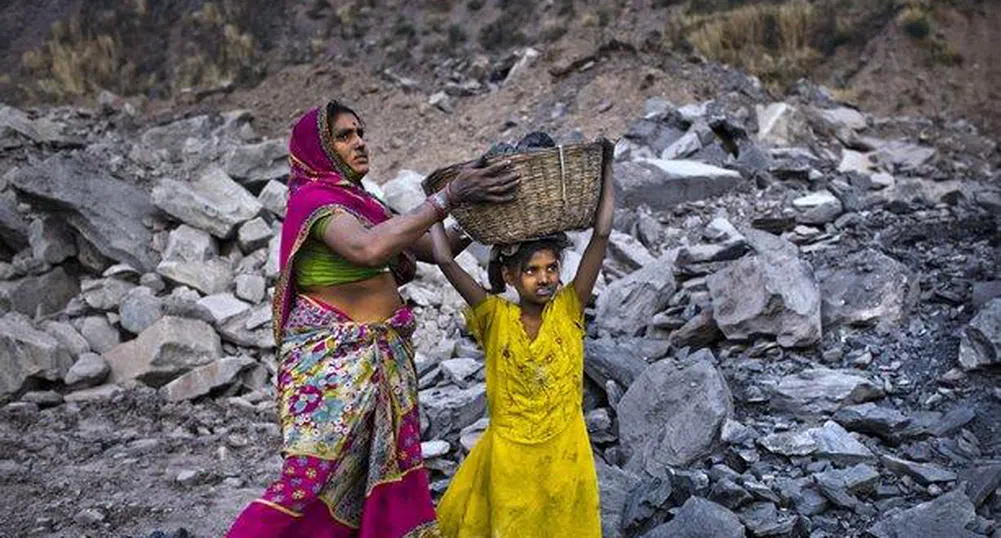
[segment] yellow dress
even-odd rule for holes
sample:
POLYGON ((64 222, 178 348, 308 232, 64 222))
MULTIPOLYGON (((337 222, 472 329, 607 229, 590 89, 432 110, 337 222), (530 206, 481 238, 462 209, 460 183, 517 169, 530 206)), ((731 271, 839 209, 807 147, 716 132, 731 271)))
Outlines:
POLYGON ((530 342, 520 318, 520 306, 493 295, 466 313, 467 326, 486 353, 486 386, 491 423, 455 475, 438 508, 439 525, 446 538, 484 538, 601 537, 597 476, 582 409, 584 321, 581 305, 572 285, 561 288, 543 311, 541 327, 535 340, 530 342))

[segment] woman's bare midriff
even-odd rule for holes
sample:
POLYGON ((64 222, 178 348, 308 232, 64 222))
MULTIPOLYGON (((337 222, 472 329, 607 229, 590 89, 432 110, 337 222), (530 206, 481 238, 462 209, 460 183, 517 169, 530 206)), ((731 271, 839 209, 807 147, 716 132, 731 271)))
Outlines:
POLYGON ((353 320, 360 323, 382 322, 391 317, 396 310, 404 304, 392 274, 387 272, 363 281, 329 286, 321 286, 306 288, 301 292, 313 298, 337 308, 353 320))

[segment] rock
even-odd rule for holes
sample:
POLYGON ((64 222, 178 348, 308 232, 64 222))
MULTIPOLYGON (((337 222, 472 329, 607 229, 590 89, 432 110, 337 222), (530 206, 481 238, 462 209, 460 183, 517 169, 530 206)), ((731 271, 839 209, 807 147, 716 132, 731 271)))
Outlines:
POLYGON ((882 172, 871 175, 870 177, 871 187, 874 190, 880 190, 894 187, 896 183, 895 177, 891 174, 882 172))
POLYGON ((110 371, 110 368, 105 360, 101 355, 94 353, 83 353, 72 366, 64 377, 63 381, 68 386, 78 388, 84 388, 98 385, 106 379, 110 371))
POLYGON ((73 521, 79 525, 88 526, 95 526, 105 521, 105 515, 99 509, 86 509, 80 511, 73 517, 73 521))
POLYGON ((111 369, 111 382, 115 383, 135 379, 154 387, 162 386, 178 376, 194 368, 208 364, 222 356, 220 339, 211 326, 201 321, 166 316, 144 331, 134 340, 121 344, 104 354, 111 369))
POLYGON ((609 239, 609 251, 613 258, 621 262, 630 271, 636 270, 645 266, 656 262, 656 260, 650 253, 645 246, 635 238, 627 234, 613 230, 609 239))
POLYGON ((29 276, 13 281, 0 281, 0 311, 6 310, 19 312, 31 316, 43 316, 62 311, 72 298, 79 294, 80 286, 77 279, 60 266, 44 274, 37 276, 29 276))
POLYGON ((822 458, 831 460, 838 464, 845 465, 856 463, 873 458, 874 454, 864 445, 859 442, 837 423, 833 421, 826 421, 822 427, 811 429, 810 433, 817 445, 816 456, 822 458))
POLYGON ((253 304, 258 304, 263 301, 266 293, 266 282, 264 278, 258 275, 242 274, 235 277, 235 286, 236 296, 253 304))
POLYGON ((615 164, 615 179, 618 190, 617 203, 620 207, 634 208, 644 205, 655 211, 662 211, 684 202, 695 201, 722 195, 732 190, 743 181, 739 172, 689 160, 640 159, 635 162, 619 163, 615 164))
POLYGON ((154 324, 164 316, 164 305, 162 300, 156 296, 153 290, 144 286, 139 286, 129 291, 122 300, 119 310, 121 328, 133 334, 138 334, 154 324))
POLYGON ((643 538, 745 538, 745 528, 737 516, 725 508, 711 501, 698 497, 693 496, 688 499, 671 521, 654 529, 643 536, 643 538))
POLYGON ((48 118, 31 119, 26 113, 18 109, 4 105, 0 105, 0 133, 8 129, 14 131, 36 143, 57 145, 55 146, 71 144, 69 140, 62 133, 62 127, 48 118))
POLYGON ((689 347, 695 350, 707 347, 716 342, 725 339, 724 335, 715 322, 711 306, 702 310, 688 321, 679 329, 671 333, 670 340, 676 348, 689 347))
POLYGON ((87 305, 96 310, 103 311, 109 311, 116 310, 123 299, 136 285, 114 278, 107 278, 88 281, 84 282, 81 288, 81 294, 87 305))
POLYGON ((765 436, 757 441, 764 448, 770 452, 790 457, 797 456, 805 456, 813 454, 817 449, 817 443, 810 431, 803 431, 799 432, 781 432, 765 436))
POLYGON ((250 184, 261 183, 281 178, 287 175, 289 171, 287 159, 288 155, 287 143, 283 140, 274 139, 235 147, 224 155, 224 170, 228 175, 244 184, 250 184))
POLYGON ((878 150, 878 154, 881 161, 893 165, 896 171, 908 171, 917 169, 927 163, 936 156, 937 152, 935 148, 916 145, 903 140, 896 140, 884 144, 878 150))
POLYGON ((224 324, 231 319, 250 310, 251 306, 247 303, 238 299, 231 293, 222 293, 204 297, 198 301, 198 305, 206 309, 211 315, 213 321, 216 325, 220 325, 224 324))
POLYGON ((817 225, 832 222, 844 211, 841 201, 828 190, 813 193, 809 195, 798 198, 793 201, 793 206, 802 211, 796 218, 797 222, 817 225))
POLYGON ((737 484, 729 476, 721 479, 716 480, 710 492, 709 499, 731 510, 736 510, 752 501, 753 497, 744 488, 737 484))
POLYGON ((250 253, 266 246, 274 234, 270 226, 262 218, 258 217, 243 224, 239 227, 237 235, 240 248, 243 253, 250 253))
POLYGON ((481 383, 466 389, 453 386, 438 387, 426 390, 420 392, 419 399, 420 404, 430 423, 426 438, 438 439, 451 431, 459 430, 470 425, 483 416, 486 410, 485 385, 481 383))
POLYGON ((408 212, 425 201, 427 197, 420 183, 425 179, 423 175, 411 170, 401 170, 395 178, 381 185, 386 203, 394 210, 402 214, 408 212))
POLYGON ((179 260, 165 260, 156 267, 157 273, 168 279, 180 284, 193 287, 205 294, 210 295, 222 293, 228 290, 233 279, 231 265, 221 258, 215 258, 210 260, 198 262, 179 260))
POLYGON ((216 389, 231 385, 243 371, 257 363, 253 359, 246 357, 226 357, 194 369, 178 377, 160 388, 160 392, 166 400, 173 402, 194 399, 208 394, 216 389))
POLYGON ((262 206, 273 214, 282 218, 286 216, 288 193, 288 189, 286 185, 278 181, 271 180, 267 183, 258 195, 258 199, 262 206))
POLYGON ((202 477, 202 473, 196 470, 186 469, 179 472, 176 477, 176 481, 183 486, 190 487, 198 484, 202 477))
POLYGON ((972 303, 975 308, 979 309, 995 298, 1001 298, 1001 280, 994 280, 985 282, 974 282, 972 292, 972 303))
POLYGON ((591 441, 595 443, 606 443, 614 441, 617 437, 612 430, 613 424, 611 416, 607 408, 599 408, 588 412, 585 416, 585 421, 591 441))
POLYGON ((777 146, 788 146, 798 144, 807 140, 811 137, 805 116, 794 106, 779 101, 766 106, 756 105, 756 109, 758 125, 758 141, 777 146))
POLYGON ((664 160, 685 159, 696 153, 702 148, 702 143, 698 134, 691 130, 682 137, 668 146, 660 155, 660 159, 664 160))
POLYGON ((851 255, 836 268, 824 268, 817 271, 816 275, 819 282, 822 296, 821 315, 824 326, 832 328, 839 325, 866 325, 875 324, 885 327, 900 324, 906 315, 917 302, 920 290, 917 277, 903 264, 876 250, 867 249, 851 255))
MULTIPOLYGON (((875 160, 875 155, 872 153, 864 153, 847 149, 843 149, 840 163, 838 167, 838 171, 843 173, 854 172, 873 177, 877 174, 879 170, 875 160)), ((886 180, 881 180, 884 184, 886 180)))
POLYGON ((788 536, 795 526, 796 518, 784 514, 780 515, 775 505, 770 502, 758 502, 750 505, 739 513, 740 521, 744 524, 752 536, 788 536))
POLYGON ((13 197, 0 196, 0 243, 4 244, 12 251, 19 251, 29 246, 28 235, 29 237, 29 224, 27 220, 17 209, 17 204, 13 197))
POLYGON ((883 394, 882 388, 865 377, 850 370, 835 370, 824 368, 811 368, 792 375, 783 376, 775 386, 771 387, 772 397, 770 402, 773 408, 808 415, 832 412, 846 404, 855 404, 862 403, 880 398, 883 394))
POLYGON ((117 396, 123 392, 123 389, 114 384, 107 384, 74 392, 63 397, 66 403, 83 403, 109 400, 117 396))
POLYGON ((34 257, 53 265, 58 264, 77 254, 76 241, 71 230, 64 220, 53 217, 33 221, 29 227, 29 241, 34 257))
POLYGON ((664 308, 677 287, 673 273, 672 252, 662 256, 652 263, 610 284, 598 298, 596 305, 597 312, 596 325, 599 329, 605 330, 614 335, 634 335, 645 326, 653 315, 664 308))
POLYGON ((48 334, 55 338, 61 346, 70 352, 71 356, 78 357, 90 351, 90 347, 88 343, 76 329, 68 323, 53 321, 47 321, 42 323, 41 328, 48 334))
POLYGON ((937 467, 933 465, 914 462, 888 455, 883 455, 880 459, 881 463, 887 468, 896 474, 909 476, 914 479, 919 483, 926 486, 934 483, 947 482, 953 481, 957 479, 957 475, 951 471, 937 467))
POLYGON ((727 261, 739 258, 747 252, 748 247, 746 243, 742 241, 724 243, 684 246, 679 249, 676 263, 679 265, 686 265, 709 262, 727 261))
POLYGON ((604 387, 610 379, 623 387, 629 387, 632 383, 648 366, 647 360, 661 357, 660 349, 654 349, 650 341, 638 338, 601 338, 596 340, 589 339, 585 340, 585 359, 584 364, 585 374, 598 384, 604 387))
POLYGON ((447 379, 462 388, 468 388, 471 384, 475 383, 475 377, 483 368, 482 364, 474 359, 464 358, 442 360, 439 364, 439 366, 447 379))
POLYGON ((839 107, 827 109, 816 109, 822 119, 831 127, 835 130, 845 128, 858 131, 867 128, 867 121, 865 115, 854 109, 847 107, 839 107))
POLYGON ((913 537, 930 538, 976 538, 980 535, 965 529, 976 517, 975 508, 968 498, 958 489, 937 498, 886 518, 869 528, 867 533, 874 538, 909 538, 913 537))
POLYGON ((784 347, 805 347, 816 343, 821 339, 820 295, 811 266, 805 261, 793 258, 770 255, 756 255, 743 258, 708 277, 707 282, 713 305, 713 316, 719 328, 728 339, 745 340, 761 335, 775 336, 778 343, 784 347))
POLYGON ((994 494, 1001 486, 1001 465, 995 464, 971 469, 964 478, 967 478, 967 487, 966 491, 975 507, 981 507, 991 494, 994 494))
POLYGON ((663 476, 649 477, 644 475, 642 481, 634 487, 627 500, 622 518, 621 529, 625 531, 627 535, 634 535, 641 531, 651 528, 665 521, 669 514, 667 510, 671 503, 671 497, 673 490, 672 480, 668 475, 663 476))
POLYGON ((73 364, 73 359, 69 352, 53 337, 34 328, 25 316, 15 313, 8 313, 0 319, 0 398, 10 396, 22 390, 31 379, 42 379, 52 381, 62 380, 73 364))
POLYGON ((25 393, 20 399, 21 401, 35 404, 41 408, 57 406, 63 403, 63 396, 54 391, 49 390, 47 391, 34 391, 25 393))
POLYGON ((461 429, 460 434, 460 443, 466 453, 472 450, 476 443, 488 427, 489 425, 489 419, 486 417, 478 420, 471 425, 461 429))
POLYGON ((850 431, 874 435, 890 442, 895 443, 899 441, 901 432, 910 424, 911 419, 894 409, 880 406, 870 402, 859 405, 849 406, 839 409, 834 416, 834 420, 850 431))
POLYGON ((80 332, 93 351, 99 353, 104 353, 110 350, 119 344, 121 340, 119 332, 110 324, 106 316, 90 316, 83 318, 80 322, 80 332))
POLYGON ((443 91, 439 91, 431 95, 428 101, 428 104, 437 108, 446 113, 452 113, 454 109, 448 94, 443 91))
POLYGON ((421 442, 421 449, 422 455, 425 460, 429 460, 447 455, 451 449, 450 445, 447 441, 435 440, 436 441, 421 442))
POLYGON ((149 196, 144 190, 109 175, 106 164, 80 154, 58 153, 38 165, 24 168, 14 174, 12 185, 30 199, 59 211, 60 216, 103 255, 113 260, 125 263, 142 270, 151 270, 159 260, 152 248, 152 234, 143 223, 155 215, 155 207, 149 202, 149 196))
POLYGON ((815 474, 813 478, 822 480, 828 483, 836 483, 852 494, 866 494, 874 492, 876 487, 879 483, 881 477, 879 473, 871 467, 861 463, 846 469, 830 469, 821 473, 815 474))
POLYGON ((960 338, 959 362, 964 370, 971 370, 1001 364, 1001 298, 996 298, 986 303, 978 313, 962 331, 960 338))
POLYGON ((602 530, 602 536, 606 538, 624 538, 623 528, 623 514, 630 494, 640 482, 640 477, 622 469, 607 464, 600 458, 595 458, 595 464, 597 472, 600 495, 600 507, 602 530))
POLYGON ((165 180, 153 190, 152 199, 156 206, 181 221, 192 226, 206 231, 219 238, 228 238, 236 226, 257 216, 263 208, 260 202, 226 174, 222 169, 215 167, 208 170, 194 182, 188 183, 172 180, 165 180))
POLYGON ((270 304, 262 304, 233 317, 221 325, 217 326, 220 335, 226 340, 239 346, 263 349, 269 349, 275 346, 274 335, 271 326, 272 313, 270 304))
POLYGON ((810 478, 803 477, 796 479, 779 479, 776 483, 782 498, 789 502, 799 515, 809 517, 820 514, 827 510, 829 504, 827 500, 816 488, 816 482, 810 478))
POLYGON ((617 408, 620 424, 619 431, 623 446, 629 447, 633 453, 629 461, 629 469, 645 470, 655 476, 665 465, 686 466, 708 454, 719 438, 720 429, 733 410, 732 398, 725 380, 713 364, 714 358, 709 350, 699 350, 680 366, 666 360, 654 364, 647 368, 625 393, 617 408))

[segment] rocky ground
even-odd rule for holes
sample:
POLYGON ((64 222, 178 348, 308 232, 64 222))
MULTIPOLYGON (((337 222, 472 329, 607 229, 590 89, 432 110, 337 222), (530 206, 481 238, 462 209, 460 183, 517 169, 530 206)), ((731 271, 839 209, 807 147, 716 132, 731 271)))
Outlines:
MULTIPOLYGON (((472 145, 539 128, 550 129, 563 143, 604 133, 617 138, 616 171, 620 201, 610 253, 588 314, 585 411, 599 469, 606 537, 762 536, 997 537, 1001 500, 998 364, 1001 360, 1001 191, 998 146, 967 122, 876 116, 838 104, 825 89, 804 81, 785 101, 774 102, 753 78, 715 66, 699 66, 700 83, 681 78, 670 98, 618 102, 609 51, 566 65, 557 82, 540 83, 530 59, 475 100, 458 94, 391 100, 405 83, 397 80, 361 100, 417 103, 385 108, 379 115, 452 126, 441 153, 416 155, 421 173, 404 170, 403 155, 436 143, 413 130, 382 137, 388 153, 399 156, 389 182, 369 185, 402 211, 420 201, 419 180, 435 165, 476 152, 472 145), (479 107, 494 108, 492 123, 472 114, 479 107)), ((6 510, 0 516, 0 536, 148 536, 152 531, 218 537, 245 502, 257 495, 278 469, 270 308, 287 168, 284 139, 262 136, 253 113, 241 110, 148 117, 108 94, 98 108, 0 109, 0 350, 0 478, 6 510)), ((433 267, 422 266, 418 280, 402 290, 419 312, 418 350, 425 455, 438 494, 486 424, 481 354, 461 328, 459 299, 433 267)), ((473 248, 461 261, 482 277, 483 248, 473 248)), ((626 70, 622 74, 665 85, 663 73, 626 70)), ((586 237, 565 258, 571 272, 586 237)))

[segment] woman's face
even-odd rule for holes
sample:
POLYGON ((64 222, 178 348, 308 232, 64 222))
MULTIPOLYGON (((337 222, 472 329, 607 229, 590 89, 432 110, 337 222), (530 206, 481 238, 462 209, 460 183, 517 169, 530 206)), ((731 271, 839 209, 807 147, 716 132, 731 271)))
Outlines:
POLYGON ((343 162, 348 166, 360 177, 364 176, 369 170, 369 162, 366 144, 364 140, 364 130, 358 118, 352 114, 342 113, 337 115, 332 128, 332 133, 334 149, 343 162))

